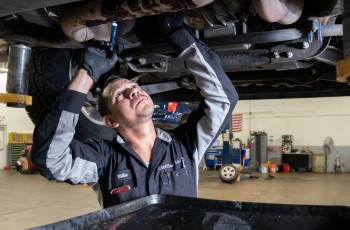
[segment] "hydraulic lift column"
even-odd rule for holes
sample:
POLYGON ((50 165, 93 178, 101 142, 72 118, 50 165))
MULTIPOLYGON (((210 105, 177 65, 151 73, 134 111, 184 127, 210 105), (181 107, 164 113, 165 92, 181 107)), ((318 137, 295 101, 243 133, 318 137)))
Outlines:
POLYGON ((0 102, 6 102, 8 107, 24 108, 26 105, 32 105, 32 97, 28 95, 28 69, 31 56, 31 48, 25 45, 21 44, 14 44, 9 47, 7 84, 6 89, 7 93, 3 94, 0 94, 0 102))

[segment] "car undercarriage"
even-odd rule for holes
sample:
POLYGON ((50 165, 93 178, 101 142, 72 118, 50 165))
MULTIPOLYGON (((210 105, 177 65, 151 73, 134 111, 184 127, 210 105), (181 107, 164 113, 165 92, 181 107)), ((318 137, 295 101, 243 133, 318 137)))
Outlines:
MULTIPOLYGON (((194 101, 200 99, 192 78, 184 65, 165 41, 165 37, 158 28, 157 15, 168 12, 183 11, 185 18, 184 23, 205 43, 219 55, 222 66, 236 88, 241 99, 267 99, 293 97, 339 96, 350 95, 346 77, 337 78, 336 69, 337 63, 344 59, 343 34, 343 1, 337 0, 225 0, 139 1, 127 0, 61 1, 55 0, 40 2, 3 0, 4 7, 0 10, 0 61, 9 63, 7 89, 8 93, 32 95, 34 105, 25 107, 34 123, 51 105, 64 85, 68 82, 78 65, 81 51, 91 40, 105 40, 109 42, 112 22, 118 22, 115 48, 120 60, 113 71, 125 78, 136 78, 143 89, 152 94, 155 101, 194 101)), ((88 96, 81 115, 82 129, 76 133, 84 134, 83 138, 91 136, 104 137, 109 136, 97 112, 96 95, 99 89, 98 84, 88 96), (96 130, 101 130, 101 134, 96 134, 96 130)), ((14 107, 24 107, 24 103, 10 103, 14 107)))

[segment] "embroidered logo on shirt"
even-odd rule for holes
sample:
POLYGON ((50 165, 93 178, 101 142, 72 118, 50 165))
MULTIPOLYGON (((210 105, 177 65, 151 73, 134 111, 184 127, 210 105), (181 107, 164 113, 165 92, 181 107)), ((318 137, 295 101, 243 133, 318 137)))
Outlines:
POLYGON ((120 173, 122 174, 118 174, 117 177, 119 179, 123 178, 128 177, 128 174, 126 173, 120 173))
POLYGON ((172 164, 167 164, 165 165, 160 166, 159 165, 158 170, 162 170, 170 168, 173 168, 175 166, 172 164))

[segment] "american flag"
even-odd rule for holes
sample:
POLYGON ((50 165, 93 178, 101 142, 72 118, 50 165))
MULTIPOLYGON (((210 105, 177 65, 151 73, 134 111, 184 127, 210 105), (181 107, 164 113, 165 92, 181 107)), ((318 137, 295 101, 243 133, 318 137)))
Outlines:
POLYGON ((241 132, 242 130, 242 114, 232 114, 232 132, 241 132))

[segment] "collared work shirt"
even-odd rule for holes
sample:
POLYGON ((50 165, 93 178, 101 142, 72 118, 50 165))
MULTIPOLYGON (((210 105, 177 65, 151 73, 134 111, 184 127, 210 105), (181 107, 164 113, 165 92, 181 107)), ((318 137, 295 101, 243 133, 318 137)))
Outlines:
POLYGON ((222 68, 218 56, 186 29, 182 28, 170 36, 169 41, 194 77, 203 99, 197 110, 191 113, 186 123, 179 126, 170 132, 156 128, 157 137, 154 144, 151 160, 148 167, 133 149, 117 134, 112 141, 91 139, 81 142, 73 139, 75 126, 79 118, 80 110, 87 95, 71 90, 64 90, 56 103, 42 121, 37 124, 34 134, 34 143, 32 149, 32 159, 42 175, 49 179, 64 181, 74 184, 85 183, 91 184, 98 195, 101 207, 107 207, 127 201, 153 194, 168 194, 193 197, 197 197, 198 173, 198 166, 201 159, 212 143, 226 126, 238 99, 237 94, 234 87, 222 68))

